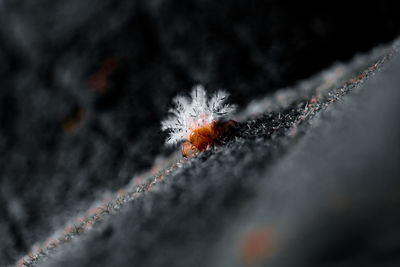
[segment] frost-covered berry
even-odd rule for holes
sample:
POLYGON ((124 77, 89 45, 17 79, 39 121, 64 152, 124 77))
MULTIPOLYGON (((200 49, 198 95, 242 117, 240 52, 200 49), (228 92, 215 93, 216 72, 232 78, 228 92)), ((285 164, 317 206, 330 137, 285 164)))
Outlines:
POLYGON ((188 140, 182 146, 182 152, 184 156, 188 156, 192 151, 201 151, 213 144, 215 140, 221 136, 225 130, 227 126, 231 125, 233 121, 226 123, 220 122, 225 119, 235 111, 236 106, 225 103, 228 97, 228 93, 220 89, 208 99, 203 86, 197 85, 192 89, 191 98, 183 96, 178 96, 173 99, 174 108, 168 111, 172 114, 161 123, 162 131, 167 131, 170 133, 165 143, 171 145, 177 143, 183 140, 188 140))

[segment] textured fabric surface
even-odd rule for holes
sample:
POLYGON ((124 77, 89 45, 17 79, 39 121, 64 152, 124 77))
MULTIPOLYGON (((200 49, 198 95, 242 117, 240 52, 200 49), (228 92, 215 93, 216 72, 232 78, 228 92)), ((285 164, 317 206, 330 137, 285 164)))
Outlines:
MULTIPOLYGON (((300 2, 296 4, 278 1, 144 1, 36 1, 2 0, 0 4, 0 160, 0 266, 11 264, 30 251, 31 247, 42 242, 105 195, 126 185, 133 176, 149 168, 159 156, 169 155, 175 148, 164 148, 165 133, 160 132, 160 122, 165 116, 171 100, 177 93, 189 91, 194 84, 203 84, 211 91, 221 88, 229 90, 233 103, 244 109, 249 102, 314 75, 337 61, 347 61, 356 54, 392 40, 399 34, 398 12, 391 6, 366 0, 361 6, 354 4, 300 2)), ((131 204, 117 217, 97 229, 78 247, 87 254, 68 252, 59 257, 66 265, 89 266, 104 262, 104 266, 124 266, 129 263, 157 265, 167 263, 182 265, 196 263, 219 264, 217 256, 230 252, 219 243, 232 237, 227 226, 240 228, 241 210, 263 192, 255 189, 267 170, 263 163, 278 161, 284 152, 296 150, 268 134, 262 135, 263 127, 277 127, 272 120, 280 116, 279 112, 271 117, 266 116, 254 121, 243 122, 224 147, 205 153, 160 185, 158 190, 131 204), (246 133, 247 124, 254 130, 246 133), (155 249, 160 253, 153 257, 155 249)), ((360 142, 347 141, 356 150, 371 148, 362 154, 382 155, 383 163, 391 164, 390 156, 395 146, 381 143, 375 140, 392 140, 384 135, 392 132, 375 130, 379 126, 396 131, 396 118, 388 111, 382 119, 367 112, 378 107, 396 107, 391 101, 367 102, 370 106, 360 113, 382 125, 371 125, 371 132, 376 138, 366 136, 364 141, 353 136, 360 132, 370 132, 365 128, 349 129, 349 135, 360 142)), ((341 162, 333 155, 328 166, 320 167, 313 177, 340 167, 332 163, 349 163, 350 159, 341 162)), ((395 74, 388 72, 388 82, 374 86, 390 90, 397 82, 395 74)), ((344 168, 356 171, 376 160, 370 158, 344 168)), ((321 152, 316 149, 312 154, 302 156, 308 159, 301 169, 320 158, 321 152)), ((324 139, 335 148, 338 144, 333 131, 324 139)), ((283 197, 277 194, 275 202, 280 203, 283 197)), ((362 103, 355 96, 352 101, 362 103)), ((373 177, 373 171, 364 175, 373 177)))

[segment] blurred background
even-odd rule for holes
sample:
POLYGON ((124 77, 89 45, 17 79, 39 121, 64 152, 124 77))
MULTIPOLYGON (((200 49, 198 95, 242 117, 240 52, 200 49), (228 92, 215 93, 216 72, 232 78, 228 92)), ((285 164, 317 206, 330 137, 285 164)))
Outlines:
POLYGON ((251 100, 307 78, 338 61, 346 61, 358 53, 365 52, 378 45, 390 42, 400 33, 399 13, 390 2, 358 1, 234 1, 200 0, 195 1, 161 0, 114 1, 108 0, 40 0, 36 1, 0 0, 0 265, 9 264, 28 251, 32 245, 44 239, 60 227, 71 217, 83 211, 106 192, 112 192, 127 184, 132 176, 150 167, 158 155, 166 155, 173 150, 164 147, 165 134, 160 131, 160 121, 166 114, 172 98, 178 93, 189 91, 194 84, 204 84, 210 92, 222 87, 231 93, 231 100, 242 108, 251 100))

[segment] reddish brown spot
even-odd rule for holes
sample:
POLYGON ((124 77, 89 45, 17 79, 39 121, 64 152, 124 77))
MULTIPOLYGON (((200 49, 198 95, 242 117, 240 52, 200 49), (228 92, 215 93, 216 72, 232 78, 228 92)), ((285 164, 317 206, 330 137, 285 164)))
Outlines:
POLYGON ((71 113, 71 114, 66 117, 62 122, 62 126, 65 132, 72 133, 76 132, 80 124, 84 118, 86 114, 86 112, 84 109, 80 108, 75 108, 71 113))
POLYGON ((349 210, 352 206, 352 199, 350 195, 345 195, 341 194, 343 195, 337 195, 331 198, 331 206, 335 211, 339 212, 343 212, 349 210))
POLYGON ((117 59, 114 55, 113 57, 108 57, 103 60, 99 69, 99 70, 90 76, 87 81, 88 86, 95 91, 102 93, 106 92, 108 89, 108 84, 107 80, 108 76, 112 73, 117 65, 117 59))
POLYGON ((101 93, 105 92, 107 89, 107 81, 105 76, 101 74, 97 74, 97 73, 89 77, 88 82, 88 86, 94 90, 101 93))
POLYGON ((265 260, 273 254, 276 250, 276 241, 274 236, 274 232, 272 228, 268 226, 260 226, 252 229, 246 233, 241 241, 240 253, 241 259, 244 264, 251 266, 258 264, 265 260))

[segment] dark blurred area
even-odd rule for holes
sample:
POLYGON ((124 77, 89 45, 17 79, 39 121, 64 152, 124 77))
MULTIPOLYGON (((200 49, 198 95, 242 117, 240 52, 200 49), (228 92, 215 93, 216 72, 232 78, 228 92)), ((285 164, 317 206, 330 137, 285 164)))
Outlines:
POLYGON ((179 92, 188 91, 194 84, 201 83, 211 90, 224 87, 232 93, 232 101, 243 107, 251 100, 306 78, 339 61, 346 61, 356 54, 392 40, 400 34, 400 22, 397 10, 389 2, 365 1, 361 2, 287 1, 168 1, 156 0, 120 1, 102 0, 38 1, 4 0, 0 2, 0 165, 0 265, 10 264, 27 251, 35 242, 40 242, 64 224, 72 216, 87 209, 90 204, 106 192, 112 192, 128 183, 132 176, 150 167, 157 155, 171 152, 164 147, 165 134, 160 132, 159 122, 165 116, 172 97, 179 92))

